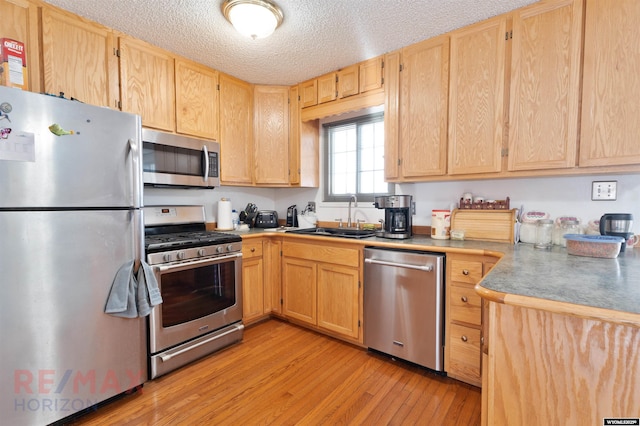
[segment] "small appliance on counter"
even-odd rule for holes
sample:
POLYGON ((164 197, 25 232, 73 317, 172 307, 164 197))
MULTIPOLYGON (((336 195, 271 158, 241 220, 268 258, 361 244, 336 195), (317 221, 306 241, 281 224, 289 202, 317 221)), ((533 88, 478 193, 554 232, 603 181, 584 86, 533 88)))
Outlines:
POLYGON ((278 216, 276 211, 270 210, 261 210, 256 213, 254 225, 255 228, 276 228, 279 226, 278 221, 278 216))
POLYGON ((284 226, 291 227, 298 227, 298 219, 297 206, 293 205, 288 207, 286 219, 286 225, 284 226))
POLYGON ((633 215, 628 213, 606 213, 600 219, 600 234, 604 236, 612 236, 621 237, 625 239, 619 251, 624 252, 626 247, 626 241, 634 235, 631 231, 633 223, 633 215))
POLYGON ((392 196, 379 196, 374 198, 374 206, 379 209, 385 209, 385 219, 381 230, 375 234, 376 236, 395 239, 407 239, 412 237, 412 218, 411 209, 412 195, 394 195, 392 196))

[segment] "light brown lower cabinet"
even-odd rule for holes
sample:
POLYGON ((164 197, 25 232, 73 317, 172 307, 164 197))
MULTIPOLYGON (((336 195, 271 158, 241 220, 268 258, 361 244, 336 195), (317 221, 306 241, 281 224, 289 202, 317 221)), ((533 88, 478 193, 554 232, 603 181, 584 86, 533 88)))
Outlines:
POLYGON ((282 266, 283 315, 287 318, 339 337, 362 343, 361 322, 362 310, 361 273, 360 260, 362 256, 361 249, 339 244, 323 243, 310 244, 284 240, 282 266))
POLYGON ((640 346, 640 328, 637 323, 616 319, 616 312, 595 311, 604 319, 590 318, 572 314, 571 305, 563 304, 563 310, 571 314, 552 312, 549 305, 542 306, 538 300, 533 300, 529 308, 525 300, 518 299, 518 306, 490 301, 486 310, 488 330, 487 353, 483 355, 482 425, 543 425, 547 424, 586 425, 601 425, 604 418, 640 418, 640 357, 637 350, 640 346))
POLYGON ((243 252, 242 273, 242 290, 243 312, 243 322, 246 324, 261 319, 265 314, 264 268, 263 255, 263 239, 251 239, 253 240, 243 241, 242 254, 243 252))
POLYGON ((482 374, 481 368, 482 318, 482 298, 475 292, 474 287, 491 268, 495 264, 496 258, 484 256, 457 254, 448 254, 446 262, 446 311, 445 330, 445 370, 448 376, 476 386, 481 386, 482 374))

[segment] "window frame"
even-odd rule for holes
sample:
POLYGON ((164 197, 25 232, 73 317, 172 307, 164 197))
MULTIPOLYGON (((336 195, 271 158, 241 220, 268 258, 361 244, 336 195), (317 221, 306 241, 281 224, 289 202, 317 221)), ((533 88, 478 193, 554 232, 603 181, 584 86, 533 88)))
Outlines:
POLYGON ((357 137, 356 158, 356 174, 359 174, 361 170, 360 146, 360 131, 359 127, 364 124, 368 124, 381 121, 384 123, 384 112, 380 111, 346 119, 322 124, 323 138, 323 157, 324 161, 323 168, 323 202, 349 202, 352 195, 356 195, 358 201, 369 202, 373 202, 375 197, 379 196, 394 195, 394 184, 387 182, 387 192, 383 193, 373 193, 371 194, 357 193, 341 195, 335 195, 330 193, 331 185, 331 162, 332 162, 330 150, 330 134, 331 128, 340 127, 346 125, 355 124, 357 137))

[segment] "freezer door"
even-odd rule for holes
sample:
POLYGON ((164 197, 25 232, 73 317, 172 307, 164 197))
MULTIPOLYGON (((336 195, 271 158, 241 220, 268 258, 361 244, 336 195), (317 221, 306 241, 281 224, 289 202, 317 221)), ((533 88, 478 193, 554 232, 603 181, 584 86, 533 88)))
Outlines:
POLYGON ((141 137, 141 124, 139 116, 45 95, 22 91, 14 88, 0 87, 0 126, 2 137, 0 141, 0 208, 31 208, 138 207, 142 206, 141 137))
POLYGON ((135 257, 139 244, 136 237, 141 220, 139 210, 126 211, 107 211, 0 212, 0 269, 2 276, 0 288, 0 384, 0 409, 2 424, 23 425, 41 425, 51 423, 143 383, 147 378, 146 325, 144 319, 122 319, 105 314, 104 309, 113 279, 120 266, 135 257))

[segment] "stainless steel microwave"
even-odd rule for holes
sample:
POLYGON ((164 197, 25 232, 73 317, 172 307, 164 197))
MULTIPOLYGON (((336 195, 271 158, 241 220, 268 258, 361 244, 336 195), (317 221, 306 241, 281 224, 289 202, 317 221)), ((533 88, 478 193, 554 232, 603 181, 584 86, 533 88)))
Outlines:
POLYGON ((143 129, 142 133, 143 147, 143 181, 145 185, 156 186, 167 186, 201 188, 213 188, 220 185, 220 147, 219 143, 185 136, 143 129))

